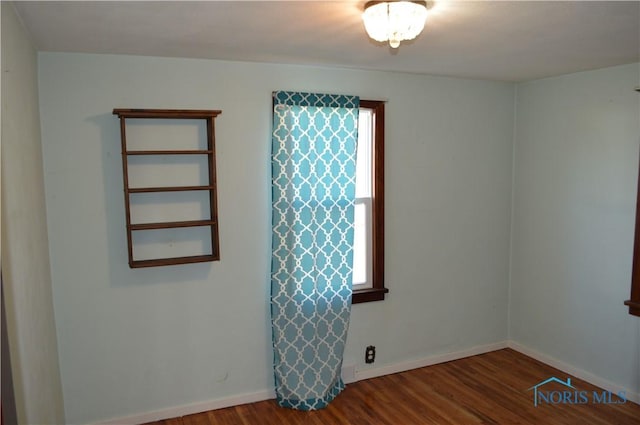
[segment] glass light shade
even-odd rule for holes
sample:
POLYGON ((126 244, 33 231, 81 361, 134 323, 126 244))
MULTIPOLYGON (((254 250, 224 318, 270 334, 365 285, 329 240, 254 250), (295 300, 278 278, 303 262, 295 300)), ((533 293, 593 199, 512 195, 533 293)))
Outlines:
POLYGON ((365 5, 365 9, 362 15, 366 31, 371 38, 379 42, 389 41, 389 45, 393 48, 397 48, 402 40, 411 40, 421 33, 424 28, 427 12, 426 2, 421 1, 417 2, 413 1, 392 1, 390 2, 371 2, 365 5))

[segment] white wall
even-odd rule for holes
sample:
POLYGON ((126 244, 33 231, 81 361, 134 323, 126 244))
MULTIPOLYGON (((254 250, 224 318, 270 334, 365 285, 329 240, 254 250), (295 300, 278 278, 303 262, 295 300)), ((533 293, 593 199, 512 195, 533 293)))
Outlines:
POLYGON ((1 2, 2 26, 2 96, 2 268, 8 336, 18 422, 34 424, 65 423, 57 354, 49 263, 38 105, 37 56, 10 3, 1 2))
POLYGON ((633 89, 640 84, 639 64, 633 64, 519 84, 517 92, 512 268, 510 306, 510 338, 523 345, 621 387, 640 394, 640 320, 629 315, 623 301, 629 298, 630 288, 640 130, 640 97, 633 89))
POLYGON ((377 72, 216 61, 99 55, 40 53, 39 74, 47 212, 56 317, 67 420, 72 423, 95 421, 273 388, 268 308, 270 249, 270 171, 271 91, 282 89, 354 94, 373 99, 387 99, 386 276, 390 293, 386 301, 354 306, 345 362, 364 370, 364 347, 370 344, 377 345, 376 367, 506 340, 514 88, 512 84, 377 72), (127 267, 118 122, 111 112, 114 107, 222 109, 222 115, 216 119, 221 253, 221 262, 134 270, 127 267))

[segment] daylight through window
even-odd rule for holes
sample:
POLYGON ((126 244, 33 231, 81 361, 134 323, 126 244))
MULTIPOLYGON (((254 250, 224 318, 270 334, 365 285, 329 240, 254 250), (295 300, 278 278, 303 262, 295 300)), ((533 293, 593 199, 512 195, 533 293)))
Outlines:
POLYGON ((383 300, 384 294, 388 292, 384 285, 384 102, 361 100, 359 115, 358 142, 356 165, 356 189, 355 212, 353 289, 353 303, 383 300))

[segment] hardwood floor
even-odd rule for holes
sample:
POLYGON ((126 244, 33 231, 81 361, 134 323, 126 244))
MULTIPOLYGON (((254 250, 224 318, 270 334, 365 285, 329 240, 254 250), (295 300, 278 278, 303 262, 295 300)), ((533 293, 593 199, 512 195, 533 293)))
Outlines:
MULTIPOLYGON (((582 404, 555 404, 539 399, 539 405, 535 408, 533 391, 528 389, 553 376, 565 382, 569 375, 510 349, 498 351, 410 371, 357 382, 349 385, 326 409, 312 412, 302 412, 281 408, 272 400, 238 406, 156 422, 157 425, 295 425, 350 425, 477 424, 578 424, 601 425, 608 424, 625 425, 640 424, 640 405, 627 401, 623 404, 593 403, 593 390, 601 394, 603 390, 571 376, 571 384, 587 398, 576 397, 572 390, 572 400, 586 402, 582 404)), ((567 388, 557 383, 549 383, 538 389, 542 391, 563 391, 567 388)))

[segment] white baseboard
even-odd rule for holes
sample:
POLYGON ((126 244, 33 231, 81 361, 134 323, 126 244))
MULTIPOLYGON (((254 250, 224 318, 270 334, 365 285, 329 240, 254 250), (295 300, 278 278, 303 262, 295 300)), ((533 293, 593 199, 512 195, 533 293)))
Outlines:
POLYGON ((381 367, 356 371, 356 381, 402 372, 423 367, 451 361, 502 349, 507 348, 508 344, 506 341, 475 347, 451 353, 447 353, 399 363, 388 365, 381 367))
MULTIPOLYGON (((239 405, 267 400, 276 398, 274 390, 265 390, 258 392, 197 403, 173 407, 150 412, 98 422, 94 425, 132 425, 173 418, 218 409, 239 405)), ((342 372, 345 383, 352 383, 361 380, 400 372, 463 358, 502 349, 507 347, 507 341, 475 347, 457 352, 433 356, 362 371, 356 371, 354 365, 345 366, 342 372)))
POLYGON ((626 392, 626 399, 640 405, 640 393, 633 392, 627 388, 621 386, 610 382, 593 374, 551 357, 536 351, 514 341, 507 341, 508 347, 523 354, 562 371, 568 374, 572 375, 589 383, 614 393, 626 392))
POLYGON ((262 401, 275 398, 275 394, 274 390, 264 390, 262 391, 219 399, 168 408, 150 412, 113 419, 96 423, 96 425, 132 425, 173 418, 184 416, 197 413, 239 405, 262 401))
POLYGON ((341 372, 342 379, 345 384, 349 384, 357 381, 356 376, 356 367, 355 363, 350 365, 343 365, 341 372))
MULTIPOLYGON (((342 371, 346 383, 350 383, 442 363, 457 360, 506 348, 510 348, 521 353, 597 386, 615 393, 625 391, 627 399, 636 403, 640 404, 640 394, 610 382, 590 373, 538 352, 511 340, 479 346, 451 353, 447 353, 379 367, 357 371, 354 366, 345 366, 342 371)), ((197 403, 173 407, 99 422, 95 425, 119 425, 138 424, 183 416, 218 409, 239 405, 267 400, 276 398, 274 390, 265 390, 257 392, 197 403)))

